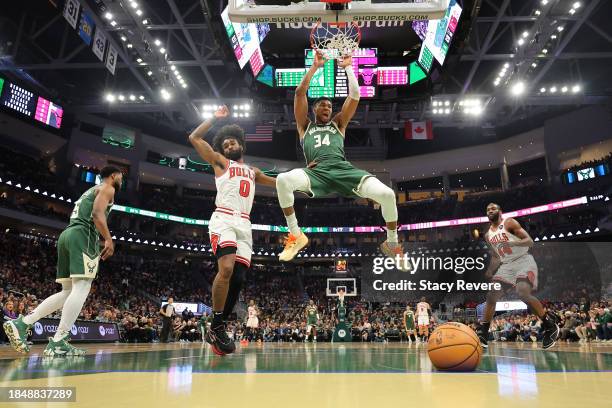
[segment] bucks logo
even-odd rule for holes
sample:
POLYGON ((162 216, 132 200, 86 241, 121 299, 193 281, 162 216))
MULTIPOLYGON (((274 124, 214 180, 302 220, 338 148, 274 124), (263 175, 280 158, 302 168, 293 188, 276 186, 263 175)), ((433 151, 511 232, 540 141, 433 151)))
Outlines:
POLYGON ((87 254, 83 253, 83 258, 84 274, 86 277, 93 278, 97 275, 97 273, 99 265, 99 256, 92 258, 90 258, 87 254))

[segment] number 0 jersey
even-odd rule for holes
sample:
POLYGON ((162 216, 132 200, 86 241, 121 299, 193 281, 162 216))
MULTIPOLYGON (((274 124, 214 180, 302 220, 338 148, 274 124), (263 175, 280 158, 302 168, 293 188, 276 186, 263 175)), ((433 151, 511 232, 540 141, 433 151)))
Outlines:
POLYGON ((254 198, 255 188, 255 171, 248 165, 234 161, 229 160, 227 169, 221 176, 216 177, 215 181, 217 192, 215 204, 219 212, 225 210, 242 213, 248 216, 251 210, 254 198))
POLYGON ((486 235, 486 239, 493 247, 499 256, 502 263, 507 263, 513 261, 522 256, 528 253, 529 249, 528 247, 518 247, 516 246, 512 247, 505 245, 508 242, 520 241, 520 238, 508 231, 505 226, 505 219, 497 228, 493 229, 490 227, 486 235))

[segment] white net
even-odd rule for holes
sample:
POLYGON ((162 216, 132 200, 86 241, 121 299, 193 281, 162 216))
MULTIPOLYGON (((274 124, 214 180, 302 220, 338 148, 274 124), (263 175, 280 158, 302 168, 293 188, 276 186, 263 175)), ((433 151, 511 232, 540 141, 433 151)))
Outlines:
POLYGON ((359 48, 359 44, 361 37, 360 29, 357 23, 352 22, 350 23, 317 23, 313 28, 311 32, 311 46, 313 50, 320 51, 327 59, 338 59, 342 57, 352 55, 359 48))

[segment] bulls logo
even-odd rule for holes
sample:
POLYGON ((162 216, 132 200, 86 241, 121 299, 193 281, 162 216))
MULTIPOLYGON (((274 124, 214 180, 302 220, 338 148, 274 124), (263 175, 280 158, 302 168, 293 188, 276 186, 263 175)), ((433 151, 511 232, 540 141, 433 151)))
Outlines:
POLYGON ((221 235, 213 233, 211 235, 211 245, 213 253, 214 254, 216 254, 218 243, 221 235))

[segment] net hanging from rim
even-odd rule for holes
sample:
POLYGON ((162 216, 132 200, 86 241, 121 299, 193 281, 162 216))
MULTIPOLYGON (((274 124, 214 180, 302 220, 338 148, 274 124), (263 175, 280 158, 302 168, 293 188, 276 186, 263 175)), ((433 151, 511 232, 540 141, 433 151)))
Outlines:
POLYGON ((340 59, 345 56, 352 56, 359 47, 361 36, 360 28, 356 22, 343 22, 329 23, 317 22, 311 31, 311 48, 315 51, 319 51, 328 59, 340 59))

